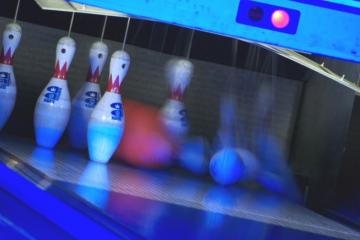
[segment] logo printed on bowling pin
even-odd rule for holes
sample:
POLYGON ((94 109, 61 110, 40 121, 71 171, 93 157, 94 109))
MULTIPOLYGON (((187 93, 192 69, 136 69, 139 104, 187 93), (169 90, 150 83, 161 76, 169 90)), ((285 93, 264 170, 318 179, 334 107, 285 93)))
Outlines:
POLYGON ((187 114, 187 110, 185 109, 181 109, 183 110, 180 110, 179 114, 182 116, 180 120, 182 122, 182 126, 184 127, 188 127, 187 114))
POLYGON ((85 94, 86 97, 84 101, 85 101, 85 107, 90 108, 95 108, 96 105, 99 100, 100 96, 99 96, 98 92, 92 91, 87 91, 85 94))
POLYGON ((116 109, 111 111, 112 119, 117 121, 121 121, 123 116, 123 112, 122 105, 121 103, 113 103, 109 106, 111 106, 111 108, 116 109))
POLYGON ((54 103, 54 102, 59 100, 61 95, 61 88, 56 86, 51 86, 47 88, 48 93, 45 94, 44 98, 44 102, 50 103, 54 103))
POLYGON ((0 72, 0 87, 1 89, 5 89, 6 87, 10 86, 10 84, 11 78, 10 73, 6 72, 0 72))

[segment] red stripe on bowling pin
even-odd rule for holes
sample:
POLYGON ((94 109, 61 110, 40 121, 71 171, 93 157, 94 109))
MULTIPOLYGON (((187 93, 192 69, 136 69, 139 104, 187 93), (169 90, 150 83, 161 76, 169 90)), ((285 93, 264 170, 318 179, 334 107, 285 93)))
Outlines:
POLYGON ((65 62, 65 63, 60 69, 60 65, 59 60, 57 60, 54 73, 53 77, 64 80, 68 79, 67 78, 68 69, 67 68, 67 62, 65 62))
POLYGON ((68 70, 70 66, 74 56, 76 49, 76 44, 74 40, 72 38, 68 37, 62 37, 58 42, 56 49, 56 56, 55 67, 53 77, 58 79, 65 80, 67 79, 68 70))
POLYGON ((99 83, 100 81, 100 76, 101 78, 100 74, 101 75, 99 67, 98 66, 93 74, 92 71, 91 67, 90 66, 88 72, 87 76, 87 80, 85 81, 93 83, 99 83))
POLYGON ((110 71, 107 88, 107 92, 115 93, 119 94, 121 89, 121 85, 124 79, 127 74, 130 63, 130 58, 128 54, 124 51, 117 51, 115 52, 114 52, 111 58, 110 65, 110 71))
POLYGON ((8 49, 5 55, 4 52, 4 48, 2 48, 0 58, 0 64, 14 65, 13 64, 13 57, 12 53, 11 48, 8 49))
POLYGON ((0 64, 13 65, 14 54, 16 50, 21 39, 21 28, 18 24, 14 23, 9 23, 11 24, 7 24, 3 33, 2 46, 0 57, 0 64))
POLYGON ((181 86, 176 87, 178 88, 172 89, 170 90, 171 94, 170 97, 172 100, 183 101, 183 97, 184 93, 182 89, 181 90, 181 86))
POLYGON ((118 74, 114 81, 112 78, 112 77, 111 73, 108 81, 107 89, 107 93, 108 92, 118 93, 119 95, 121 88, 120 77, 118 74))
POLYGON ((191 79, 193 70, 193 66, 191 62, 187 60, 181 59, 172 59, 167 63, 166 70, 169 83, 170 96, 168 97, 172 100, 174 100, 182 102, 183 100, 185 90, 189 84, 189 83, 191 79))
POLYGON ((99 84, 101 80, 101 74, 108 55, 108 48, 106 44, 102 42, 98 41, 93 43, 89 51, 89 66, 86 80, 87 82, 99 84))

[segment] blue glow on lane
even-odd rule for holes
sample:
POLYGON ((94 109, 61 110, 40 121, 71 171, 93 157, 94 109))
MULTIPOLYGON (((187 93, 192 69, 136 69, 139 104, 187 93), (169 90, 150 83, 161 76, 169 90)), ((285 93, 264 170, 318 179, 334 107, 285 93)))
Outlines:
POLYGON ((0 191, 0 236, 2 240, 16 240, 20 239, 33 240, 45 239, 58 240, 70 240, 74 238, 61 229, 61 228, 39 214, 35 211, 24 204, 13 196, 1 190, 0 191))
POLYGON ((4 165, 0 163, 0 188, 10 193, 27 205, 45 217, 77 239, 93 239, 94 236, 101 236, 102 239, 119 239, 119 236, 104 227, 85 215, 72 208, 46 191, 39 188, 4 165))
POLYGON ((109 185, 108 166, 100 163, 94 162, 89 162, 81 176, 78 183, 79 183, 76 188, 77 193, 88 201, 97 206, 103 208, 107 205, 109 196, 109 191, 102 191, 109 189, 109 185))
POLYGON ((0 214, 0 236, 4 239, 18 239, 37 240, 32 236, 25 230, 19 227, 11 221, 5 217, 0 214))
POLYGON ((52 171, 56 164, 55 163, 55 152, 51 149, 40 147, 36 147, 31 154, 31 158, 29 160, 30 163, 34 166, 40 167, 41 170, 47 172, 48 172, 52 171))

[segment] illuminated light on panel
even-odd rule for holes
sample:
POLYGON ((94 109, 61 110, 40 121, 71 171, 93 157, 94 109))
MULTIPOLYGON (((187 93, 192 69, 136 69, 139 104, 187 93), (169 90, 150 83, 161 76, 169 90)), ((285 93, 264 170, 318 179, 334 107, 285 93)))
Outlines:
POLYGON ((242 24, 266 29, 291 34, 296 34, 299 23, 300 17, 300 13, 298 10, 280 7, 279 6, 271 5, 253 1, 244 0, 240 2, 237 18, 235 22, 242 24))
POLYGON ((277 10, 273 12, 271 19, 273 25, 278 28, 284 28, 288 26, 290 22, 290 17, 288 13, 286 11, 282 10, 277 10))

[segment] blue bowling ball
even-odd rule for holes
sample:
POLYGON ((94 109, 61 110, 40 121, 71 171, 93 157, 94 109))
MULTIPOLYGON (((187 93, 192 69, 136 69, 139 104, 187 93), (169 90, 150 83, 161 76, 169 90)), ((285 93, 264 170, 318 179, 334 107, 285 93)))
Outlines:
POLYGON ((233 184, 240 180, 245 173, 245 167, 243 162, 237 150, 233 148, 224 148, 216 153, 210 160, 210 173, 213 179, 219 184, 224 185, 228 185, 233 184))

